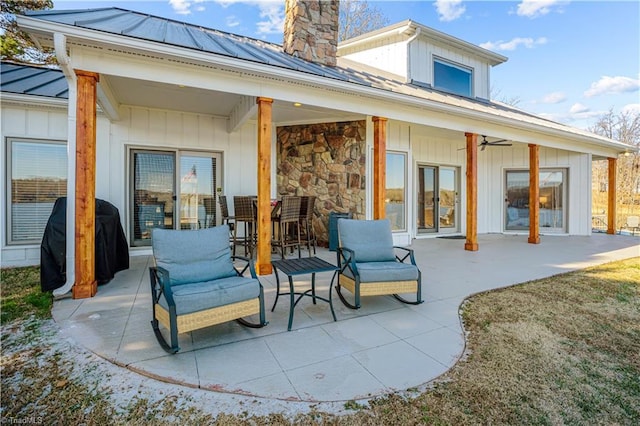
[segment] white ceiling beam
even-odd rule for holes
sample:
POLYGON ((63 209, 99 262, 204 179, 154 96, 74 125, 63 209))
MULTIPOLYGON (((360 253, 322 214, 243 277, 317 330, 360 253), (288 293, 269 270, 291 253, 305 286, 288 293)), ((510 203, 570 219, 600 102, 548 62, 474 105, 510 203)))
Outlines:
POLYGON ((97 103, 110 121, 119 121, 120 119, 119 104, 112 90, 104 76, 101 76, 100 80, 97 86, 97 103))
POLYGON ((232 109, 227 124, 227 129, 228 133, 233 133, 242 127, 247 120, 255 116, 257 109, 256 97, 251 96, 241 96, 240 100, 232 109))

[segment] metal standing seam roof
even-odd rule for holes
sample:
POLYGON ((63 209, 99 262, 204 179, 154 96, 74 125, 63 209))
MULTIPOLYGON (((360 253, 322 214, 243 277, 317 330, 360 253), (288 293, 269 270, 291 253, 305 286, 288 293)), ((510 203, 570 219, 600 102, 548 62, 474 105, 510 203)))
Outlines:
POLYGON ((29 11, 26 16, 50 22, 171 45, 309 74, 324 78, 370 87, 434 102, 550 128, 573 134, 601 140, 603 142, 621 144, 585 131, 532 114, 505 104, 478 98, 469 98, 452 94, 435 89, 428 85, 402 81, 388 76, 376 75, 372 69, 338 57, 338 66, 332 67, 303 60, 285 53, 281 45, 243 36, 134 11, 114 7, 92 9, 67 10, 29 11))
POLYGON ((546 121, 542 118, 501 104, 479 99, 468 98, 440 91, 424 85, 418 85, 382 76, 357 68, 357 64, 351 61, 341 61, 351 65, 331 67, 303 60, 285 53, 281 45, 243 36, 134 11, 112 7, 95 9, 69 10, 30 11, 25 14, 34 18, 57 23, 181 47, 311 74, 318 76, 428 99, 453 105, 476 109, 489 106, 495 110, 505 110, 546 121))
POLYGON ((60 69, 20 64, 2 61, 0 68, 0 88, 2 92, 30 95, 64 99, 68 99, 68 85, 64 75, 60 69))

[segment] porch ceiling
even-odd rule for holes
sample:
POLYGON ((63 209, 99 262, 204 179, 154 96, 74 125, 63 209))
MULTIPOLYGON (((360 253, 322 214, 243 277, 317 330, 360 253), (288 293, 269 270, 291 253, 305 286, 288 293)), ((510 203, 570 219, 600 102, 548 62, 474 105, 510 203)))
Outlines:
MULTIPOLYGON (((211 115, 223 117, 229 117, 234 107, 242 101, 243 96, 238 94, 177 85, 172 85, 147 80, 133 79, 110 75, 101 75, 101 79, 110 89, 119 105, 125 105, 211 115)), ((278 123, 293 123, 316 122, 352 119, 355 114, 342 111, 308 105, 304 105, 297 107, 289 102, 282 101, 275 99, 273 106, 273 122, 278 123)), ((248 117, 252 120, 257 117, 248 117)))

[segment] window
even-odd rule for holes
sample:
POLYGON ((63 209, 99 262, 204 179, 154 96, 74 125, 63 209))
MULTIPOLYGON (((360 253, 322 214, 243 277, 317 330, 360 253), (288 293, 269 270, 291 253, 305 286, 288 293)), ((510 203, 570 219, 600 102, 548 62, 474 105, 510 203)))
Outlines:
MULTIPOLYGON (((567 180, 566 176, 567 172, 565 169, 541 169, 539 173, 539 225, 540 231, 549 232, 565 232, 566 228, 566 193, 565 189, 567 180)), ((529 171, 506 171, 506 200, 505 230, 529 230, 529 171)))
POLYGON ((198 229, 218 225, 217 204, 217 195, 220 190, 221 174, 221 154, 209 152, 159 151, 133 149, 131 153, 131 166, 132 192, 130 217, 134 219, 129 224, 133 236, 131 244, 135 246, 151 245, 152 228, 179 229, 198 229))
POLYGON ((468 68, 450 63, 440 59, 434 59, 434 81, 433 86, 438 89, 464 96, 471 97, 472 95, 472 70, 468 68))
POLYGON ((392 231, 401 231, 406 229, 406 155, 402 153, 387 152, 386 157, 386 177, 385 200, 385 210, 386 218, 390 219, 392 231))
POLYGON ((39 244, 42 239, 46 225, 57 197, 66 196, 67 186, 67 147, 65 142, 9 139, 7 145, 7 157, 8 207, 7 244, 39 244))

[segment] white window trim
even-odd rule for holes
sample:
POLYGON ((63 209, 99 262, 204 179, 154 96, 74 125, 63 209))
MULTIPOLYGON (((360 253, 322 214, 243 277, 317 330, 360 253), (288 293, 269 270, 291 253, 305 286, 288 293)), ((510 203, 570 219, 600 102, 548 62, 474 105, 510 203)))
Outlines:
POLYGON ((475 90, 474 85, 474 68, 452 61, 432 54, 432 62, 431 66, 432 72, 432 87, 438 90, 446 91, 446 92, 461 96, 474 97, 475 90), (441 87, 436 86, 435 81, 435 62, 440 62, 440 63, 469 73, 470 79, 469 95, 465 95, 451 91, 441 87))
POLYGON ((6 246, 31 246, 41 244, 42 238, 38 239, 22 240, 14 240, 13 236, 12 227, 13 220, 12 215, 12 174, 13 168, 12 155, 13 143, 29 143, 53 145, 61 145, 67 147, 68 145, 67 140, 53 139, 42 139, 23 137, 5 137, 5 180, 6 184, 4 213, 6 216, 5 226, 6 246))

